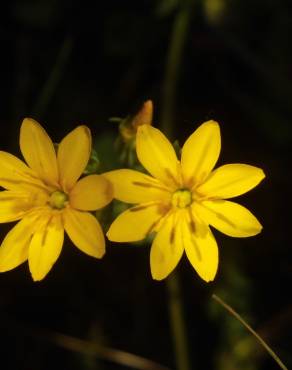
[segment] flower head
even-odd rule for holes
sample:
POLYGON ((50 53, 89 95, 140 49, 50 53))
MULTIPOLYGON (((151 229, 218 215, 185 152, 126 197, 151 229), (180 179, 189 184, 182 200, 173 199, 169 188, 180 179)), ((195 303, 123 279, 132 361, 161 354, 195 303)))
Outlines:
POLYGON ((89 255, 100 259, 105 254, 105 242, 102 230, 96 218, 89 212, 102 208, 112 200, 112 188, 108 181, 102 175, 92 175, 79 179, 89 160, 91 149, 91 135, 89 129, 85 126, 79 126, 67 135, 58 146, 57 153, 51 140, 45 131, 36 121, 27 118, 23 121, 20 132, 20 148, 26 163, 6 152, 0 151, 0 184, 5 190, 0 192, 0 222, 8 222, 20 220, 5 237, 0 248, 0 272, 8 271, 28 260, 30 272, 35 281, 43 279, 50 270, 58 258, 61 252, 65 230, 71 240, 80 250, 89 255))
POLYGON ((219 125, 213 121, 208 121, 201 125, 187 140, 182 149, 181 160, 178 161, 174 148, 164 135, 157 129, 148 125, 138 127, 136 148, 139 161, 152 176, 129 169, 122 169, 109 172, 104 175, 112 182, 114 189, 114 197, 127 203, 138 204, 118 216, 109 228, 107 235, 110 240, 118 242, 128 242, 141 240, 151 232, 156 232, 150 254, 150 260, 151 272, 154 279, 161 280, 168 276, 174 269, 185 251, 190 262, 201 278, 208 282, 214 279, 218 266, 218 250, 216 241, 210 229, 210 225, 227 235, 235 237, 246 237, 256 235, 261 231, 262 227, 256 218, 244 207, 227 199, 243 194, 257 185, 265 176, 262 170, 253 166, 242 164, 226 164, 212 171, 219 157, 221 146, 219 125))

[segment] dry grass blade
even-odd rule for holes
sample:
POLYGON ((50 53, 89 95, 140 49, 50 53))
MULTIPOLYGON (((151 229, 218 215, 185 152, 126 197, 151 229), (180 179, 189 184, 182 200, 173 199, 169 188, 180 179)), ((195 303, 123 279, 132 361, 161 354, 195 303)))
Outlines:
POLYGON ((50 333, 47 337, 53 343, 65 349, 84 354, 95 356, 114 363, 138 370, 170 370, 170 369, 157 363, 150 360, 134 354, 116 349, 108 347, 101 346, 93 342, 58 333, 50 333))
POLYGON ((94 357, 136 370, 171 370, 171 369, 146 358, 124 351, 117 349, 100 345, 89 340, 86 340, 63 334, 58 332, 31 327, 25 324, 18 322, 10 318, 6 318, 1 324, 5 323, 5 326, 9 326, 10 333, 15 331, 16 335, 22 334, 22 335, 31 337, 43 341, 52 343, 52 344, 67 350, 94 357))
POLYGON ((212 298, 231 314, 233 316, 252 334, 265 349, 277 363, 281 369, 285 370, 289 370, 288 369, 283 363, 277 355, 269 346, 258 334, 249 324, 245 322, 243 318, 230 306, 226 303, 219 297, 215 294, 214 295, 213 293, 212 298))

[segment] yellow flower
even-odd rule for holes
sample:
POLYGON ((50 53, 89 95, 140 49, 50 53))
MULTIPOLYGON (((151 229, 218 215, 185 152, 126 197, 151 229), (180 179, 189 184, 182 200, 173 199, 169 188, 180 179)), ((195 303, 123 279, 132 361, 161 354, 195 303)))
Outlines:
POLYGON ((20 220, 6 236, 0 248, 0 272, 11 270, 27 260, 32 277, 36 281, 43 279, 50 270, 58 258, 62 248, 65 230, 71 240, 80 250, 89 255, 100 259, 105 254, 105 240, 100 224, 93 215, 88 212, 102 208, 112 200, 112 188, 108 181, 100 175, 91 175, 78 180, 87 165, 91 150, 91 135, 89 129, 85 126, 79 126, 67 135, 61 142, 56 153, 53 143, 43 128, 35 121, 31 119, 25 119, 22 124, 20 132, 20 149, 27 164, 7 152, 0 151, 0 186, 7 190, 0 191, 0 222, 8 222, 20 220))
POLYGON ((115 170, 104 174, 112 183, 114 188, 114 197, 126 203, 138 204, 119 215, 110 226, 107 235, 110 240, 118 242, 130 242, 142 240, 145 236, 154 231, 156 232, 150 254, 150 262, 152 277, 157 280, 164 279, 173 271, 185 251, 190 262, 201 278, 208 282, 214 279, 218 265, 218 250, 216 242, 209 225, 230 236, 237 237, 246 237, 256 235, 261 231, 262 227, 256 218, 243 206, 225 199, 231 198, 245 193, 257 185, 265 176, 261 169, 245 164, 227 164, 212 171, 220 153, 221 143, 219 125, 213 121, 208 121, 201 125, 188 139, 182 148, 181 161, 178 161, 174 148, 164 135, 157 129, 148 125, 139 126, 137 134, 137 155, 140 162, 153 177, 130 169, 115 170))

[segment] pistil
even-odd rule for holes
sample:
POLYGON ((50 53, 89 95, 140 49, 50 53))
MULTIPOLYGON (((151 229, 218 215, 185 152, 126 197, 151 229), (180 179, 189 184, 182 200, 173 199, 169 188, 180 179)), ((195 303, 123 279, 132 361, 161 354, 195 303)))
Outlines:
POLYGON ((188 189, 186 189, 182 188, 184 189, 179 189, 175 191, 172 195, 172 197, 171 202, 174 207, 181 208, 185 208, 191 205, 191 204, 193 200, 191 191, 188 189))
POLYGON ((61 191, 54 191, 51 195, 49 201, 50 206, 55 209, 61 209, 65 207, 67 202, 68 202, 68 195, 61 191))

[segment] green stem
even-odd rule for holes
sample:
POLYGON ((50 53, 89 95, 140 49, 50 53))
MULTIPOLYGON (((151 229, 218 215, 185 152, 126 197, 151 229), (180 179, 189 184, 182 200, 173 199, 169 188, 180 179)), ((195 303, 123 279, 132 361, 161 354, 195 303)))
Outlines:
MULTIPOLYGON (((190 21, 191 9, 192 0, 182 0, 182 4, 178 12, 174 21, 166 62, 165 74, 163 88, 162 104, 161 127, 162 131, 171 139, 173 135, 173 131, 175 111, 176 94, 179 78, 179 73, 183 57, 183 51, 187 37, 187 33, 190 21)), ((173 272, 166 282, 168 291, 168 304, 173 343, 175 354, 177 370, 191 370, 188 349, 188 345, 186 327, 183 312, 183 305, 179 281, 179 277, 177 272, 173 272)))
POLYGON ((276 362, 279 366, 280 368, 284 370, 288 370, 288 368, 287 368, 276 354, 269 346, 245 320, 230 306, 219 297, 215 294, 214 295, 213 293, 212 298, 231 314, 233 316, 252 334, 265 349, 276 362))
POLYGON ((66 38, 61 46, 59 53, 56 59, 55 64, 41 92, 33 110, 33 115, 39 117, 43 116, 52 98, 57 86, 59 82, 70 55, 71 55, 73 44, 71 38, 66 38))
POLYGON ((174 21, 170 43, 167 56, 165 74, 163 88, 162 104, 161 125, 162 131, 170 137, 173 135, 173 127, 175 108, 176 94, 179 78, 179 73, 183 57, 183 52, 187 37, 187 34, 189 27, 191 15, 191 1, 186 1, 178 12, 174 21))
POLYGON ((189 358, 188 344, 187 337, 183 306, 180 286, 179 277, 177 272, 173 272, 168 278, 166 282, 167 284, 169 298, 168 302, 169 314, 171 323, 171 327, 174 349, 175 347, 175 353, 177 368, 179 370, 191 370, 189 358))

